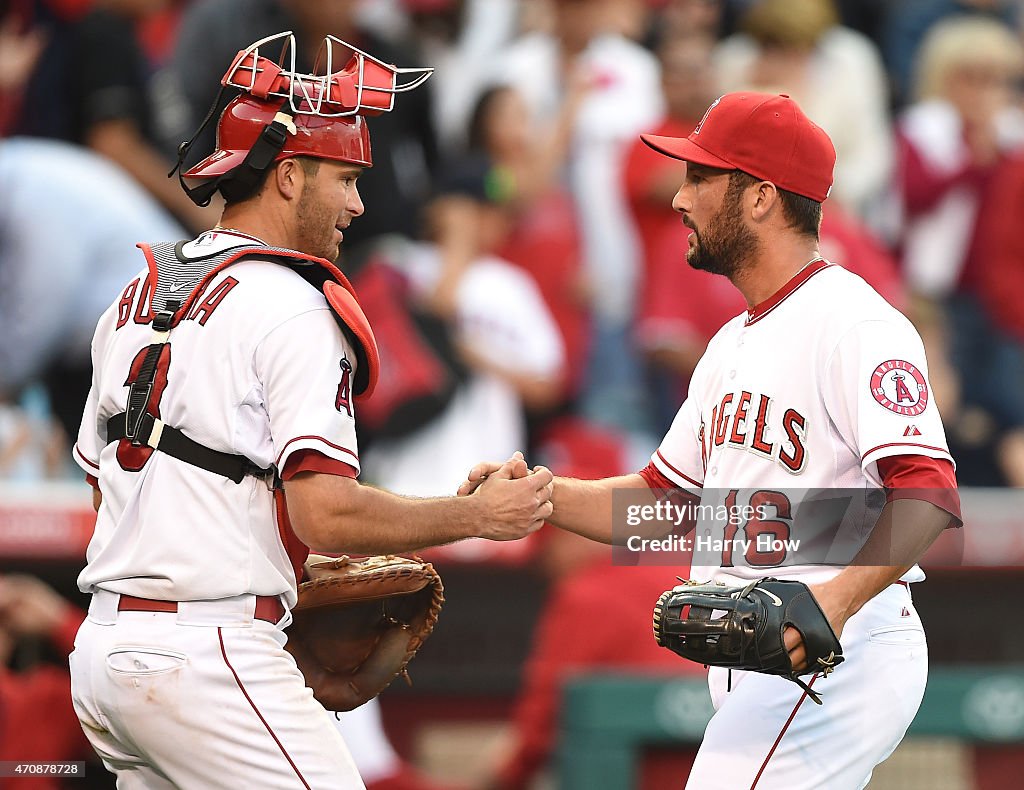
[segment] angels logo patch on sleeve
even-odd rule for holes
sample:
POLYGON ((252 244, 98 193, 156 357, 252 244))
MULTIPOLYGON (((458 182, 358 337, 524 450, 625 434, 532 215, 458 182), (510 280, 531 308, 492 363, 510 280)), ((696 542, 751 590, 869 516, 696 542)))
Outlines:
POLYGON ((877 366, 872 373, 870 381, 871 392, 876 402, 893 413, 904 416, 918 416, 926 410, 929 402, 929 390, 923 372, 915 366, 903 360, 889 360, 877 366))

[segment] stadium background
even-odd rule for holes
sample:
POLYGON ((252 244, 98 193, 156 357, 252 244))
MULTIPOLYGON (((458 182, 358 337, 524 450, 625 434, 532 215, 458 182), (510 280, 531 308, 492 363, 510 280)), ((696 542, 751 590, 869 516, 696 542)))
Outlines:
MULTIPOLYGON (((1015 605, 1024 587, 1024 254, 1017 225, 1024 214, 1024 69, 1020 3, 1005 0, 87 0, 0 0, 0 657, 0 759, 79 759, 83 753, 61 708, 66 633, 79 615, 67 608, 60 629, 40 632, 10 610, 46 593, 17 581, 32 576, 76 607, 86 603, 74 587, 92 525, 88 489, 69 457, 88 379, 88 340, 99 313, 142 265, 132 243, 175 238, 213 225, 216 209, 196 210, 166 176, 178 142, 192 136, 234 51, 263 35, 294 28, 301 46, 330 32, 398 65, 438 66, 422 97, 372 124, 376 167, 360 182, 368 210, 347 235, 342 261, 364 295, 396 371, 433 370, 433 377, 396 376, 380 403, 360 416, 365 478, 414 496, 450 492, 472 462, 521 449, 561 474, 601 477, 641 468, 681 400, 691 368, 716 327, 743 308, 730 286, 684 266, 685 231, 667 208, 681 171, 636 145, 640 130, 685 135, 720 92, 745 88, 788 92, 835 138, 839 156, 836 188, 826 204, 823 253, 860 274, 915 321, 927 344, 935 392, 964 489, 965 530, 942 538, 923 563, 930 578, 913 592, 928 631, 933 674, 924 706, 906 743, 877 773, 871 788, 1000 788, 1016 786, 1024 768, 1024 639, 1015 605)), ((429 552, 445 579, 449 600, 438 629, 412 667, 415 686, 394 686, 381 697, 385 728, 405 762, 443 787, 661 788, 679 786, 703 724, 702 674, 649 643, 649 608, 675 569, 613 566, 609 552, 548 530, 515 545, 465 542, 429 552)), ((112 787, 100 766, 74 787, 112 787)), ((193 149, 201 156, 213 143, 209 129, 193 149)))

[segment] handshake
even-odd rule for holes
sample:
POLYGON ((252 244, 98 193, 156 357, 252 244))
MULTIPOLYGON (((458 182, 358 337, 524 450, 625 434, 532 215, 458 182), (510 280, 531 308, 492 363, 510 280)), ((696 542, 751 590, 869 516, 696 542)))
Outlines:
POLYGON ((538 530, 553 511, 552 497, 554 486, 554 475, 544 466, 529 467, 522 453, 518 451, 504 463, 482 462, 473 467, 458 490, 458 497, 472 497, 480 506, 479 537, 502 541, 519 539, 538 530))

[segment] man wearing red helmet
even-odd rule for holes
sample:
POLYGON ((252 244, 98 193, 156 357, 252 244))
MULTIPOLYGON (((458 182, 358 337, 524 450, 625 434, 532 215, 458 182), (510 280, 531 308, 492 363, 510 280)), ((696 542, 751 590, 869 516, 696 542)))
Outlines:
MULTIPOLYGON (((790 607, 782 631, 786 677, 773 673, 749 633, 768 626, 751 616, 727 637, 716 631, 726 612, 694 606, 676 620, 707 618, 686 636, 713 656, 725 656, 736 643, 750 648, 737 664, 766 671, 728 669, 730 661, 710 661, 709 684, 714 709, 686 787, 696 790, 854 790, 866 786, 876 765, 892 754, 918 711, 927 678, 927 645, 909 588, 926 577, 916 562, 943 529, 961 524, 953 463, 930 391, 923 343, 912 325, 859 277, 825 260, 818 250, 822 205, 831 190, 836 153, 829 138, 789 97, 733 92, 714 102, 689 137, 641 136, 655 151, 686 162, 685 176, 671 204, 691 231, 685 259, 692 268, 727 277, 744 297, 749 308, 719 329, 693 372, 686 400, 647 467, 635 474, 595 481, 555 478, 552 524, 645 555, 636 562, 682 563, 692 548, 691 578, 729 586, 735 600, 768 576, 806 584, 843 649, 816 657, 813 633, 790 607), (642 540, 665 537, 664 523, 636 515, 656 497, 658 505, 684 502, 667 527, 691 526, 675 557, 642 540), (789 681, 792 672, 808 676, 801 687, 789 681)), ((459 491, 467 493, 498 464, 474 468, 459 491)), ((768 605, 784 606, 778 595, 768 605)))
POLYGON ((78 585, 94 597, 71 658, 74 704, 90 741, 122 787, 250 787, 363 788, 363 783, 337 730, 283 648, 299 572, 311 546, 321 551, 378 554, 412 550, 475 535, 505 541, 533 532, 550 512, 548 470, 526 477, 522 459, 508 463, 474 498, 407 499, 358 484, 355 402, 372 392, 378 373, 376 342, 348 282, 335 264, 346 226, 364 212, 356 181, 372 160, 364 116, 390 110, 397 94, 422 82, 430 72, 395 69, 357 50, 342 69, 332 67, 333 40, 329 40, 325 75, 297 74, 259 56, 263 40, 238 54, 223 83, 242 90, 220 117, 217 151, 182 176, 191 198, 202 204, 218 189, 227 201, 220 225, 191 241, 140 246, 148 264, 100 319, 93 341, 93 383, 74 454, 95 489, 97 524, 78 585))

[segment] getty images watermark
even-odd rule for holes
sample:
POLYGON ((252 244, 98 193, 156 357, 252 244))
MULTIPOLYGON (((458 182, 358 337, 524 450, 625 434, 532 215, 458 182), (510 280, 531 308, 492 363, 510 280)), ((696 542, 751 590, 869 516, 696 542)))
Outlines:
POLYGON ((634 528, 652 525, 672 525, 673 532, 663 537, 654 538, 632 533, 626 537, 626 548, 632 552, 730 552, 789 553, 799 551, 800 538, 781 538, 770 532, 758 532, 750 538, 734 536, 726 537, 729 525, 737 526, 754 522, 765 523, 775 516, 772 507, 765 503, 756 506, 752 505, 701 504, 696 502, 677 503, 663 499, 652 504, 626 504, 626 526, 634 528), (717 536, 706 530, 703 534, 694 534, 695 530, 679 535, 679 530, 700 523, 706 524, 720 522, 728 526, 717 536))
MULTIPOLYGON (((625 490, 613 492, 613 523, 614 563, 767 568, 803 565, 845 566, 863 561, 865 543, 874 530, 887 500, 886 492, 876 489, 702 489, 699 498, 676 490, 625 490)), ((903 491, 900 496, 952 507, 957 492, 938 490, 903 491)), ((914 505, 898 502, 893 507, 910 508, 914 505)), ((889 557, 894 564, 903 558, 889 557)))

